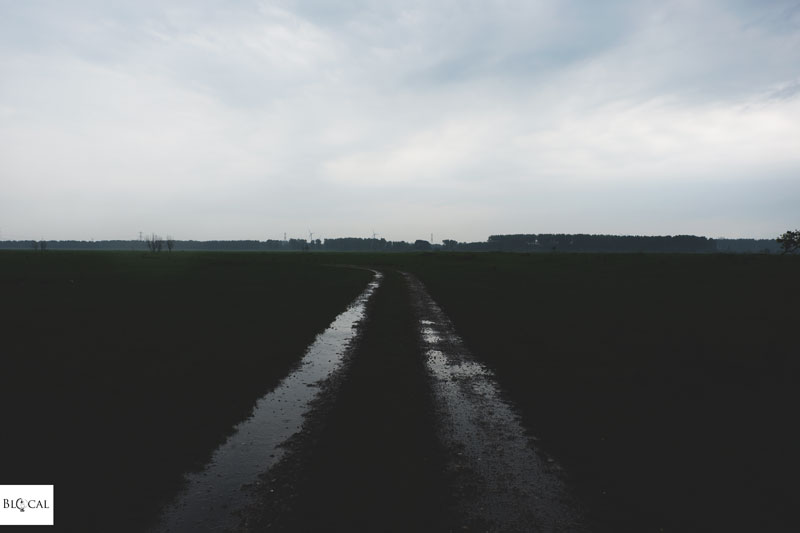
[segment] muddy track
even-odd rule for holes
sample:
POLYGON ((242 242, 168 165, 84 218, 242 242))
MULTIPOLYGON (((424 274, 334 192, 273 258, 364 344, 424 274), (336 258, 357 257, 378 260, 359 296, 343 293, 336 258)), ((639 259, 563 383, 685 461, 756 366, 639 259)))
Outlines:
MULTIPOLYGON (((278 448, 265 452, 276 458, 254 468, 264 473, 238 489, 240 501, 249 501, 247 508, 232 515, 230 508, 215 511, 238 519, 222 521, 223 529, 245 531, 583 531, 581 515, 565 487, 558 465, 539 452, 519 422, 518 414, 497 385, 491 372, 472 357, 447 317, 418 280, 410 275, 389 271, 366 304, 366 313, 342 358, 339 371, 330 373, 306 408, 303 421, 278 448)), ((172 530, 194 530, 177 524, 172 530)))
POLYGON ((404 273, 419 322, 419 334, 434 393, 437 434, 447 450, 446 464, 451 476, 461 528, 485 531, 584 531, 585 527, 581 511, 567 489, 560 466, 537 447, 522 425, 518 410, 500 388, 491 370, 474 358, 439 305, 432 299, 421 282, 412 275, 404 273))
POLYGON ((382 280, 382 275, 376 271, 374 278, 367 287, 315 340, 307 349, 298 366, 271 391, 258 400, 249 419, 237 425, 230 437, 214 453, 209 463, 200 471, 186 474, 184 487, 171 504, 164 508, 158 520, 151 528, 155 531, 221 531, 235 529, 248 498, 247 487, 258 483, 257 474, 270 469, 280 461, 286 448, 285 443, 306 425, 308 413, 323 390, 332 395, 340 375, 345 372, 346 364, 359 336, 367 303, 382 280))
POLYGON ((449 484, 445 478, 444 451, 436 438, 433 405, 425 365, 417 340, 416 319, 403 278, 397 273, 387 272, 381 286, 370 301, 359 342, 348 363, 348 369, 339 382, 324 390, 310 416, 311 421, 290 443, 291 449, 284 461, 264 476, 263 483, 257 490, 260 501, 243 523, 243 529, 255 531, 407 531, 448 530, 449 484))

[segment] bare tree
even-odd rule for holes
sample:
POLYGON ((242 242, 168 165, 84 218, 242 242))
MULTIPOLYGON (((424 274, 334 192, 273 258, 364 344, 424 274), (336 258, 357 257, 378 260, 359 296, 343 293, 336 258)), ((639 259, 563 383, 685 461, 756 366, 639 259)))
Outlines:
POLYGON ((175 244, 175 239, 171 236, 169 234, 166 238, 165 242, 168 250, 170 253, 173 249, 175 244))
POLYGON ((148 250, 154 253, 162 251, 163 245, 163 239, 159 236, 152 232, 151 236, 145 238, 145 242, 147 246, 148 250))
POLYGON ((42 240, 39 241, 39 250, 43 252, 46 251, 47 247, 47 241, 46 241, 42 239, 42 240))

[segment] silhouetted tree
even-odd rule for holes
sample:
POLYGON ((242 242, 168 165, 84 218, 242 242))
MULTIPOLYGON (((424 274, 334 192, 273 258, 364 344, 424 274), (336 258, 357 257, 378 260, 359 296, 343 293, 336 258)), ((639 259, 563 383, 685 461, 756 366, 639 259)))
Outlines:
POLYGON ((168 235, 166 238, 165 242, 168 250, 170 252, 172 251, 175 245, 175 241, 173 237, 168 235))
POLYGON ((791 253, 800 250, 800 230, 793 231, 788 231, 776 239, 776 240, 781 246, 783 250, 782 254, 791 253))
POLYGON ((153 252, 153 253, 162 251, 163 245, 163 239, 159 236, 153 233, 151 236, 146 238, 145 241, 149 251, 153 252))

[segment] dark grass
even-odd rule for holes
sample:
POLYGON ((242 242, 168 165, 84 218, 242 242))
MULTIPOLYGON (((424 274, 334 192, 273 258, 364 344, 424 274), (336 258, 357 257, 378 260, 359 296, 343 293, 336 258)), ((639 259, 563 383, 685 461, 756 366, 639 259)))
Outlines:
POLYGON ((794 531, 800 494, 796 480, 800 474, 800 429, 795 421, 800 403, 799 312, 800 257, 753 255, 582 254, 464 254, 432 253, 401 255, 346 255, 337 261, 364 262, 385 269, 403 268, 417 274, 444 309, 475 354, 495 370, 501 383, 521 409, 526 427, 563 463, 596 531, 794 531))
POLYGON ((0 403, 3 407, 0 484, 54 483, 59 502, 55 521, 65 530, 139 529, 177 488, 184 470, 201 466, 237 421, 247 416, 255 400, 289 371, 315 336, 362 290, 370 276, 369 272, 324 266, 299 254, 132 253, 0 252, 0 403))
MULTIPOLYGON (((377 255, 347 254, 193 254, 155 257, 119 254, 0 254, 2 349, 1 390, 5 419, 3 444, 3 483, 53 483, 62 500, 75 498, 97 478, 106 483, 79 512, 65 503, 57 512, 102 519, 121 509, 133 516, 153 507, 154 493, 164 492, 181 468, 202 461, 232 423, 279 372, 268 371, 278 359, 286 369, 302 349, 365 284, 368 273, 320 268, 322 263, 360 263, 415 272, 446 311, 474 353, 497 371, 499 381, 521 407, 525 424, 565 466, 598 531, 792 530, 800 507, 797 412, 800 405, 798 346, 800 258, 756 255, 447 254, 377 255), (270 355, 253 358, 253 345, 270 355)), ((395 371, 388 351, 354 374, 371 378, 386 373, 373 387, 359 384, 359 395, 343 391, 340 429, 352 432, 351 444, 370 443, 380 450, 381 407, 372 412, 370 402, 386 386, 398 404, 420 405, 403 384, 412 374, 395 371)), ((383 465, 378 478, 390 479, 392 454, 336 465, 336 453, 322 451, 319 466, 340 503, 369 484, 367 471, 349 478, 348 473, 369 464, 383 465)), ((379 331, 408 343, 407 319, 394 315, 379 331)), ((395 288, 385 293, 380 313, 401 313, 404 298, 395 288)), ((358 505, 325 508, 340 520, 357 520, 358 505)), ((323 502, 322 492, 305 503, 323 502)), ((407 419, 399 427, 415 427, 407 419)))
POLYGON ((800 401, 799 317, 800 257, 725 255, 594 255, 432 254, 405 258, 405 266, 417 274, 451 317, 458 331, 479 357, 496 369, 501 383, 522 408, 526 424, 564 464, 587 505, 596 530, 619 531, 789 531, 795 528, 800 501, 798 485, 800 434, 796 420, 800 401))

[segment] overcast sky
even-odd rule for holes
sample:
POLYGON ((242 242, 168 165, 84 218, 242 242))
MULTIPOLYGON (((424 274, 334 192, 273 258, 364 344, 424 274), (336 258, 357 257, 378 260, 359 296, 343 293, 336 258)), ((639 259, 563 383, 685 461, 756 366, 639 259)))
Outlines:
POLYGON ((291 237, 380 236, 392 240, 428 239, 485 240, 489 234, 534 233, 687 234, 770 238, 800 226, 800 1, 594 1, 198 1, 36 1, 0 0, 0 239, 131 239, 140 231, 174 235, 177 239, 259 239, 291 237))

